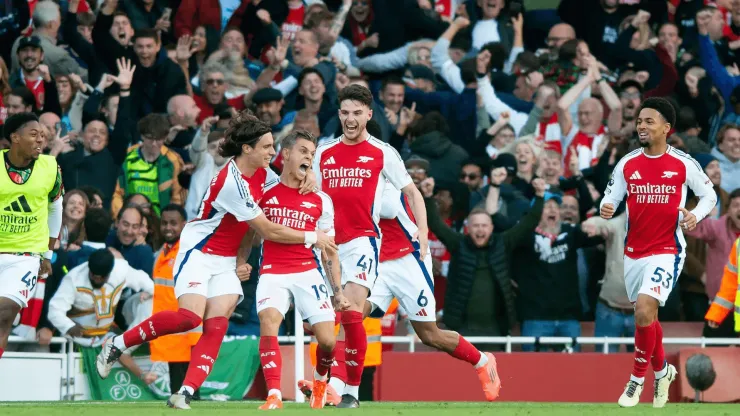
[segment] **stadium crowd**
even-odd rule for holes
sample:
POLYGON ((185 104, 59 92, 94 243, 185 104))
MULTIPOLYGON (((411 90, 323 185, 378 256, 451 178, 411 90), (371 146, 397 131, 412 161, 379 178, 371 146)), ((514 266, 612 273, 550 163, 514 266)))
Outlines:
MULTIPOLYGON (((693 156, 711 180, 719 198, 715 211, 688 234, 685 269, 660 316, 660 321, 714 321, 704 327, 704 336, 735 337, 733 314, 708 309, 718 292, 733 243, 740 237, 740 49, 740 0, 528 0, 128 0, 42 0, 10 0, 0 3, 0 122, 20 112, 36 112, 45 130, 46 153, 57 157, 65 190, 62 231, 53 261, 53 270, 18 317, 14 334, 39 341, 34 350, 47 348, 52 335, 69 335, 82 345, 98 345, 109 331, 119 332, 160 310, 176 308, 172 265, 183 225, 195 216, 212 177, 228 162, 216 152, 234 112, 249 109, 272 127, 276 145, 291 131, 304 128, 324 141, 342 134, 337 114, 337 92, 352 83, 368 86, 376 97, 370 133, 397 148, 427 205, 439 323, 466 336, 579 336, 583 321, 594 321, 596 336, 634 336, 634 317, 624 284, 622 257, 627 223, 623 205, 610 222, 598 217, 597 206, 619 158, 638 147, 634 125, 642 98, 663 96, 672 102, 678 116, 669 144, 693 156), (536 177, 548 184, 543 210, 531 209, 536 177), (105 248, 118 259, 111 271, 99 250, 105 248), (84 282, 99 269, 108 280, 84 282), (80 291, 89 284, 96 290, 86 301, 80 291)), ((245 298, 230 321, 229 335, 259 335, 255 299, 256 267, 252 279, 243 282, 245 298)), ((194 345, 198 334, 184 334, 152 346, 153 359, 187 365, 189 353, 175 354, 172 345, 194 345)), ((255 248, 249 261, 256 266, 260 248, 255 248)), ((279 156, 272 168, 282 168, 279 156)))

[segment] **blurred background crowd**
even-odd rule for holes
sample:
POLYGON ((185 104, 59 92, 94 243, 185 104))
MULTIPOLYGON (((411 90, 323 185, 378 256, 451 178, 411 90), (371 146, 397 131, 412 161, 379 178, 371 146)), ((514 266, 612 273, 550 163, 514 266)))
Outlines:
MULTIPOLYGON (((634 319, 624 286, 622 256, 627 223, 623 205, 612 221, 601 220, 596 210, 612 170, 619 158, 637 147, 635 122, 641 99, 658 96, 671 100, 679 117, 668 143, 694 156, 711 180, 718 195, 716 210, 689 235, 686 265, 665 307, 660 309, 660 321, 702 321, 717 292, 732 244, 740 233, 740 0, 161 0, 8 0, 0 3, 0 123, 14 113, 35 111, 44 127, 47 153, 58 158, 65 186, 63 228, 55 254, 53 271, 18 319, 14 334, 39 340, 30 347, 44 349, 53 334, 71 335, 81 344, 95 345, 105 334, 127 328, 140 315, 175 307, 172 266, 183 224, 195 216, 212 177, 227 161, 216 152, 234 112, 249 108, 272 126, 276 145, 293 129, 306 129, 324 141, 341 135, 336 93, 349 84, 367 85, 375 96, 370 133, 397 148, 427 202, 439 323, 467 335, 580 336, 584 322, 592 322, 595 336, 633 336, 634 319), (85 280, 101 267, 90 255, 105 248, 117 258, 111 277, 85 280), (543 211, 532 210, 533 178, 544 178, 548 188, 543 211), (128 267, 146 275, 154 285, 150 288, 128 267), (138 278, 112 279, 117 272, 138 278)), ((230 335, 259 335, 255 304, 256 276, 243 283, 246 297, 230 321, 230 335)), ((732 315, 718 328, 704 327, 704 336, 735 337, 732 315)), ((282 163, 278 156, 272 166, 278 173, 282 163)), ((163 357, 164 361, 188 361, 179 357, 163 357)), ((257 264, 257 248, 249 261, 257 264)))

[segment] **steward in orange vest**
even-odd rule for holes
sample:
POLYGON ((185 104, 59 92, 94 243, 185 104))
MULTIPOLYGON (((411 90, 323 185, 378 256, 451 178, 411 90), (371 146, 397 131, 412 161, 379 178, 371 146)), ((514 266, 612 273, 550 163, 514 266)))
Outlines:
MULTIPOLYGON (((171 204, 162 209, 161 224, 161 230, 165 243, 157 255, 152 273, 154 282, 153 310, 152 314, 167 310, 178 311, 178 303, 174 292, 175 287, 173 266, 178 252, 180 234, 186 222, 185 210, 178 205, 171 204)), ((170 386, 172 392, 177 392, 180 388, 184 379, 191 356, 191 350, 200 338, 202 327, 198 327, 188 333, 168 335, 150 342, 151 361, 156 362, 169 362, 170 386)))

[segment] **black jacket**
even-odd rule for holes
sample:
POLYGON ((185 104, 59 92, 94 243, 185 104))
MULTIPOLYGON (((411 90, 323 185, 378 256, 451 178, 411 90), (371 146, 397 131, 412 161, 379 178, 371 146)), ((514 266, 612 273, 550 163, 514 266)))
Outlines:
POLYGON ((421 136, 415 139, 410 145, 410 149, 413 154, 420 156, 430 162, 430 170, 427 175, 439 181, 457 177, 459 175, 462 165, 469 157, 468 153, 460 146, 454 143, 446 136, 439 132, 435 131, 421 136))
POLYGON ((449 328, 456 330, 465 327, 467 306, 472 292, 477 251, 487 250, 491 274, 501 295, 499 299, 491 299, 491 302, 504 302, 505 316, 496 317, 503 333, 507 334, 517 323, 514 291, 511 284, 509 258, 512 252, 527 240, 539 222, 544 204, 543 199, 537 197, 533 209, 516 226, 505 232, 492 235, 486 247, 475 247, 470 238, 451 229, 440 219, 434 199, 425 198, 429 228, 449 250, 452 256, 450 266, 445 301, 444 322, 449 328))

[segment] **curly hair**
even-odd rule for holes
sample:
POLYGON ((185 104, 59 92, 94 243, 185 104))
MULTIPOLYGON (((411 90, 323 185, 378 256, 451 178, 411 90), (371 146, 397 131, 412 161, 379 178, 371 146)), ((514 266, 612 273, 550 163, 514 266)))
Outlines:
POLYGON ((225 132, 225 139, 218 150, 222 157, 234 157, 239 156, 242 152, 242 146, 247 145, 254 148, 262 136, 272 131, 270 126, 266 123, 262 121, 248 110, 243 110, 235 117, 230 122, 229 126, 225 132))

